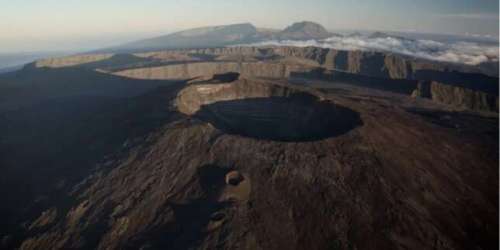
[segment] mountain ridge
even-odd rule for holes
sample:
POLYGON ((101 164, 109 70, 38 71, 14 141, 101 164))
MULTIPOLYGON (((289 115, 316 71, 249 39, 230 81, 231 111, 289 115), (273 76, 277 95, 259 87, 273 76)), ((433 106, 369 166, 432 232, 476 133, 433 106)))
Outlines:
POLYGON ((245 44, 273 39, 282 40, 301 40, 324 39, 329 37, 338 35, 328 31, 320 24, 308 21, 294 23, 282 30, 259 28, 250 23, 243 23, 224 25, 200 27, 181 31, 165 35, 137 41, 118 46, 100 50, 97 52, 129 52, 146 51, 168 49, 221 47, 239 44, 245 44))
POLYGON ((242 40, 247 40, 251 41, 253 37, 257 34, 257 29, 251 23, 240 23, 242 24, 237 24, 218 26, 211 26, 191 29, 177 32, 162 36, 141 40, 104 50, 116 51, 125 50, 147 50, 158 49, 181 48, 213 47, 229 45, 242 40))
POLYGON ((332 36, 334 34, 329 32, 320 24, 308 21, 304 21, 295 23, 287 27, 282 31, 280 32, 279 36, 281 40, 288 39, 294 40, 295 39, 299 40, 320 39, 324 39, 332 36))

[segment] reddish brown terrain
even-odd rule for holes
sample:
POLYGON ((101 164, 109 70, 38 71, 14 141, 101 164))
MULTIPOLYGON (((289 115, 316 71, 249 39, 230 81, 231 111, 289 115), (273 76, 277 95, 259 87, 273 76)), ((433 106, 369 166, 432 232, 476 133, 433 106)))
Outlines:
POLYGON ((199 50, 179 50, 121 55, 90 55, 39 61, 20 71, 0 76, 0 122, 0 167, 0 194, 5 200, 1 208, 0 247, 9 249, 400 249, 499 249, 498 215, 498 78, 452 65, 445 66, 381 53, 359 53, 312 48, 226 48, 199 50))

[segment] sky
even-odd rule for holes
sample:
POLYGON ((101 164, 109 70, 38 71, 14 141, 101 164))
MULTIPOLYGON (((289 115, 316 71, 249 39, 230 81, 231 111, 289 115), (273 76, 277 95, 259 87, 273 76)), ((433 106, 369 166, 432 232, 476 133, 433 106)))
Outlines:
POLYGON ((404 31, 438 33, 462 34, 498 37, 499 27, 499 0, 306 0, 145 0, 0 0, 0 53, 12 53, 24 51, 59 50, 78 50, 93 49, 115 45, 139 39, 162 35, 179 30, 203 26, 250 22, 258 27, 277 28, 281 29, 294 22, 306 20, 320 23, 330 30, 363 30, 404 31))

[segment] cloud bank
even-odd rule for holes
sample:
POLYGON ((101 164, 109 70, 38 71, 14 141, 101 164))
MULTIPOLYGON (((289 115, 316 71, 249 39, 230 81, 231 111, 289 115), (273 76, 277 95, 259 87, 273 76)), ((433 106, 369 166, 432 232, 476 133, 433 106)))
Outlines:
POLYGON ((372 51, 391 52, 424 59, 446 62, 458 63, 472 65, 476 65, 487 62, 498 62, 499 46, 482 44, 471 42, 458 41, 447 43, 430 40, 415 40, 396 37, 382 37, 372 38, 365 36, 351 36, 349 37, 333 37, 323 40, 295 41, 287 40, 281 41, 273 40, 243 45, 244 46, 285 46, 306 47, 310 46, 343 50, 353 50, 372 51))

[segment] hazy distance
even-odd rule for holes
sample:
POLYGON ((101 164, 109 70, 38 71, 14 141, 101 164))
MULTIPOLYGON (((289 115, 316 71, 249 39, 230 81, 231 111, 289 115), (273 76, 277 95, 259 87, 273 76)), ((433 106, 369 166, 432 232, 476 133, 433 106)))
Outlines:
POLYGON ((116 45, 140 39, 162 35, 175 31, 197 27, 249 22, 258 27, 283 29, 292 22, 306 20, 322 23, 330 31, 347 30, 373 30, 454 34, 498 38, 498 0, 481 0, 477 1, 463 0, 424 1, 396 0, 371 1, 323 0, 301 1, 295 0, 257 1, 224 1, 220 0, 204 1, 187 0, 183 1, 161 1, 157 0, 135 1, 121 1, 115 0, 103 1, 91 0, 85 1, 25 0, 23 1, 5 1, 0 11, 2 18, 0 25, 0 53, 44 51, 65 51, 88 50, 116 45))

